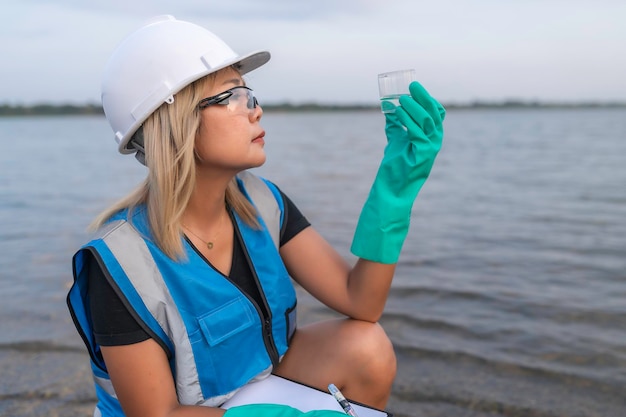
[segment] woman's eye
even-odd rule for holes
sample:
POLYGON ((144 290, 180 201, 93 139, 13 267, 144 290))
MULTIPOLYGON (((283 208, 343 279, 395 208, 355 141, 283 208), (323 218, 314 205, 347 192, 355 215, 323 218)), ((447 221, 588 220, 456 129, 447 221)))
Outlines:
POLYGON ((244 100, 246 95, 240 92, 234 92, 229 98, 233 100, 234 101, 239 101, 244 100))

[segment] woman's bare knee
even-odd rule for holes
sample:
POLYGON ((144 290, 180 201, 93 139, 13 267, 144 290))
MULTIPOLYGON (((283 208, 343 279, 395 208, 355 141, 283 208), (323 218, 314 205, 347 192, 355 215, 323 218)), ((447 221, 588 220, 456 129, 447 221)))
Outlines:
POLYGON ((276 373, 324 389, 330 382, 338 385, 349 398, 378 407, 384 407, 388 399, 396 371, 396 362, 392 344, 380 325, 373 323, 349 319, 316 323, 298 330, 283 361, 276 369, 276 373))
POLYGON ((368 392, 370 399, 377 398, 377 403, 386 403, 391 390, 391 386, 396 374, 396 359, 392 344, 382 327, 377 324, 360 322, 350 331, 354 332, 352 340, 357 345, 347 351, 348 355, 354 355, 355 365, 352 371, 356 378, 348 380, 344 389, 350 395, 351 390, 368 392))

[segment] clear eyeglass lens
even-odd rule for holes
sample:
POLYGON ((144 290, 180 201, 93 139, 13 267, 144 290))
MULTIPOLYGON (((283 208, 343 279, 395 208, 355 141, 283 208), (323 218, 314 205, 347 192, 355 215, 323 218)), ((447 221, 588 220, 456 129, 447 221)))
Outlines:
POLYGON ((248 113, 252 111, 256 106, 257 102, 252 90, 245 87, 236 87, 231 89, 232 95, 218 104, 226 105, 226 106, 229 111, 239 113, 248 113))

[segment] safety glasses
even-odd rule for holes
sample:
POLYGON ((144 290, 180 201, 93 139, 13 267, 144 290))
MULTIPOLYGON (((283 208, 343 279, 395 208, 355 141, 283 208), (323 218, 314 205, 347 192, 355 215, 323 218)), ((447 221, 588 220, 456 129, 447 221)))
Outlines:
POLYGON ((202 99, 198 104, 198 108, 201 110, 213 105, 223 105, 230 111, 236 113, 242 113, 247 114, 258 106, 258 101, 254 95, 253 90, 245 86, 236 86, 216 95, 202 99))

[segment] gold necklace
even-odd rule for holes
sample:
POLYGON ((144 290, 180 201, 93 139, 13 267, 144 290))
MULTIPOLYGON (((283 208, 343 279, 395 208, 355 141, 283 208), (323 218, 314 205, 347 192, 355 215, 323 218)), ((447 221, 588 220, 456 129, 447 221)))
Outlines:
POLYGON ((225 215, 224 217, 224 212, 222 212, 222 217, 221 215, 218 233, 214 236, 213 240, 207 241, 206 241, 202 238, 193 232, 188 226, 183 223, 181 223, 184 228, 206 245, 206 246, 209 250, 213 249, 214 245, 214 242, 220 234, 223 228, 222 226, 225 215))

